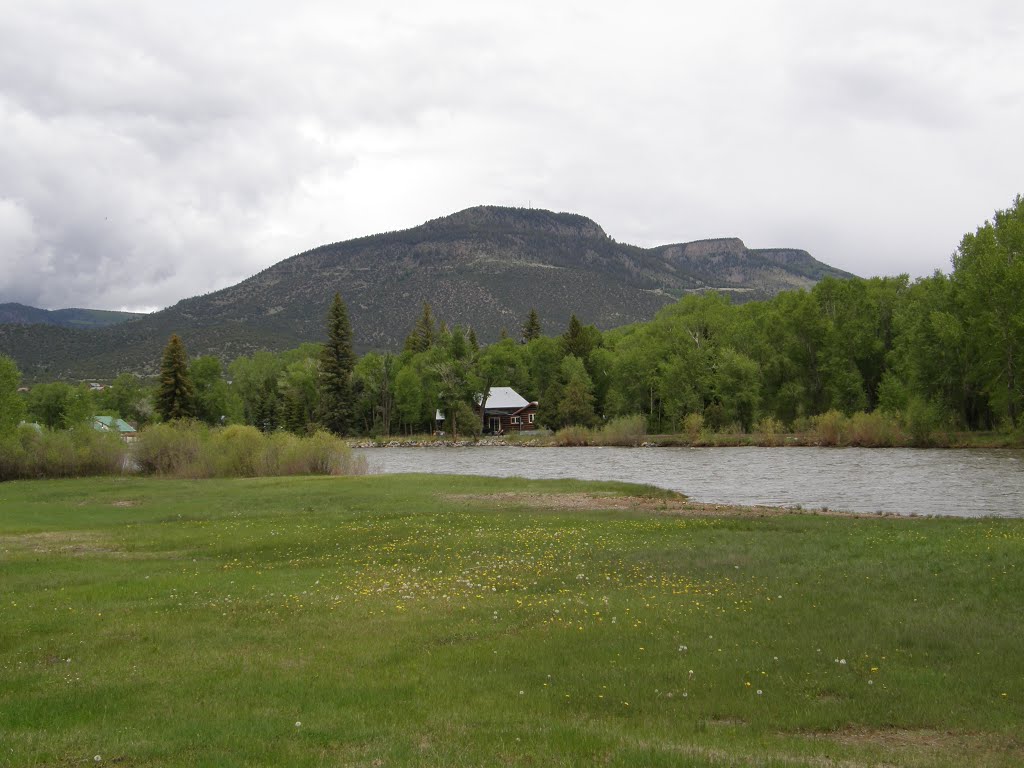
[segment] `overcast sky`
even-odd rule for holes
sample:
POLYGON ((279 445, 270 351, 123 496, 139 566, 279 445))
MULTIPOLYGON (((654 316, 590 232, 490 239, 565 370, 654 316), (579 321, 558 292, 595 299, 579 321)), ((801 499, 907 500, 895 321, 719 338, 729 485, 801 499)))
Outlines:
POLYGON ((327 242, 411 226, 479 203, 537 207, 586 214, 617 240, 646 246, 721 236, 740 236, 749 247, 798 246, 821 260, 860 275, 945 272, 960 238, 1024 192, 1024 4, 1017 0, 674 2, 417 2, 359 3, 97 0, 0 0, 0 300, 44 307, 159 308, 239 281, 284 258, 327 242))

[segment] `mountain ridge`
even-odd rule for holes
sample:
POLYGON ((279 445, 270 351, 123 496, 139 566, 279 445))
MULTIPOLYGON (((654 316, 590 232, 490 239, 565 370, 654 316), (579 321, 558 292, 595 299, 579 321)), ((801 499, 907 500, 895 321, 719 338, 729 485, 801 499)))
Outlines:
POLYGON ((122 311, 79 308, 66 308, 54 310, 43 309, 15 302, 0 303, 0 324, 14 324, 27 325, 36 324, 53 325, 71 328, 97 328, 120 323, 142 316, 142 314, 122 311))
POLYGON ((111 377, 124 370, 151 376, 158 368, 160 353, 171 332, 181 334, 191 355, 215 354, 226 360, 263 348, 275 350, 323 339, 324 318, 333 293, 339 291, 348 305, 357 350, 399 348, 426 300, 434 307, 434 315, 452 325, 472 326, 482 342, 496 340, 503 329, 515 336, 530 307, 536 307, 546 333, 561 332, 572 313, 602 329, 649 319, 663 306, 688 293, 719 289, 743 300, 769 297, 785 289, 810 287, 824 276, 852 276, 822 263, 800 248, 748 249, 740 238, 717 238, 645 248, 616 242, 595 222, 581 214, 478 205, 411 228, 322 245, 288 257, 234 285, 206 294, 187 298, 164 310, 97 331, 39 330, 48 326, 0 326, 0 351, 13 356, 28 378, 111 377))

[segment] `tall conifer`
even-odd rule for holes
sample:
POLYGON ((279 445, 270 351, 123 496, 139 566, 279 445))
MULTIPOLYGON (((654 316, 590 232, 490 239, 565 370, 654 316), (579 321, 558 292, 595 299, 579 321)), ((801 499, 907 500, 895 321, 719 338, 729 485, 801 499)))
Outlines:
POLYGON ((164 350, 161 365, 160 385, 158 390, 156 408, 163 421, 195 417, 196 411, 194 388, 188 370, 187 354, 183 342, 177 334, 173 334, 164 350))
POLYGON ((524 342, 527 343, 541 336, 541 327, 538 315, 535 309, 531 308, 528 318, 522 329, 522 337, 524 342))
POLYGON ((352 345, 352 334, 347 309, 339 294, 336 293, 328 314, 327 323, 328 340, 323 349, 320 360, 321 415, 324 425, 335 434, 344 434, 351 428, 353 405, 351 378, 355 360, 352 345))

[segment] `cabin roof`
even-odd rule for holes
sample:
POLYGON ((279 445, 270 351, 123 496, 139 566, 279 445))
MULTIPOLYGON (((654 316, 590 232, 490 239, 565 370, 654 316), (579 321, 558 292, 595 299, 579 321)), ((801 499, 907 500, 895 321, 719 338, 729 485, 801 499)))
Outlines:
POLYGON ((485 410, 496 409, 519 409, 528 406, 530 403, 510 387, 490 387, 485 405, 485 410))

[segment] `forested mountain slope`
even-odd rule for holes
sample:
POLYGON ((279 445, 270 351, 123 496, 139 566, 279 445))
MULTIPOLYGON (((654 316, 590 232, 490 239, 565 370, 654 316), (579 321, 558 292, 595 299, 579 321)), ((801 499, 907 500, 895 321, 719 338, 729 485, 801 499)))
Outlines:
POLYGON ((796 249, 748 249, 740 239, 728 238, 645 248, 615 242, 592 220, 575 214, 487 206, 472 208, 402 231, 375 235, 319 247, 286 259, 236 285, 202 296, 186 299, 165 310, 107 328, 85 331, 48 326, 0 326, 0 352, 13 357, 29 380, 115 376, 118 372, 156 373, 161 350, 172 332, 181 334, 191 354, 215 354, 226 360, 263 348, 274 350, 323 339, 326 308, 337 291, 348 304, 357 350, 399 348, 426 301, 448 322, 472 327, 481 341, 495 340, 504 329, 515 336, 530 307, 536 307, 546 333, 562 329, 574 311, 583 322, 607 328, 649 319, 662 307, 685 294, 713 289, 729 293, 739 300, 767 298, 783 290, 811 286, 825 276, 849 277, 796 249))

